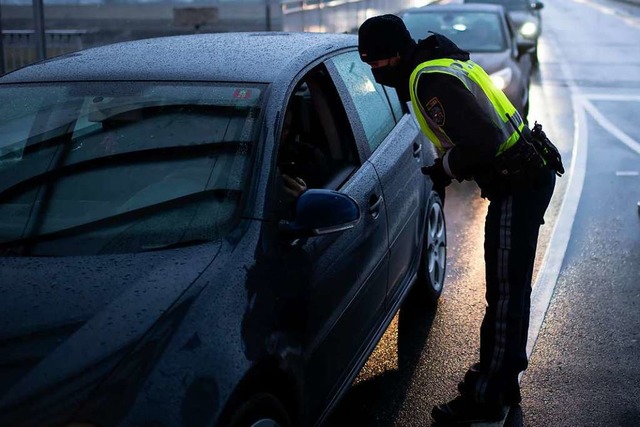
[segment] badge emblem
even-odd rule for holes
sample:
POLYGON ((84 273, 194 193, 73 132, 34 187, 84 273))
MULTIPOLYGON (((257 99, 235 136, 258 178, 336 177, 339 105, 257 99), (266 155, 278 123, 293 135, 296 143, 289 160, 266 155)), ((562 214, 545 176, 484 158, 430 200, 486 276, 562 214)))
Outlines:
POLYGON ((426 108, 427 113, 434 122, 439 126, 443 126, 445 122, 445 112, 438 98, 434 97, 427 103, 426 108))

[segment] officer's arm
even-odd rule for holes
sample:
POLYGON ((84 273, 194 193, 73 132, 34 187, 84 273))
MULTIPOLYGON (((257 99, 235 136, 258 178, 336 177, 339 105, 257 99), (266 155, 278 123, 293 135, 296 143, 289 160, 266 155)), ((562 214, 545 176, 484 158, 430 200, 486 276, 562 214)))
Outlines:
POLYGON ((443 158, 443 164, 448 174, 460 180, 468 178, 477 170, 492 161, 499 145, 500 135, 498 128, 494 125, 490 118, 482 109, 471 92, 464 85, 458 78, 449 75, 438 73, 432 73, 426 76, 422 76, 418 85, 418 97, 426 111, 449 137, 454 144, 453 148, 446 152, 443 158))

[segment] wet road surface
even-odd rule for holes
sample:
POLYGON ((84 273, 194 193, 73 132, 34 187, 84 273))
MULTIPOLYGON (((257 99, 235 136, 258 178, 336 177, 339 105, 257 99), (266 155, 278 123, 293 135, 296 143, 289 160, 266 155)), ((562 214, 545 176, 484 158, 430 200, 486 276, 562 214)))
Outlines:
MULTIPOLYGON (((511 410, 507 421, 496 425, 525 426, 640 426, 640 239, 640 216, 636 207, 640 197, 640 71, 640 7, 603 0, 546 0, 543 12, 543 34, 540 44, 540 66, 532 81, 530 121, 538 120, 562 153, 568 173, 558 182, 540 237, 536 264, 532 327, 529 341, 531 365, 522 378, 523 406, 511 410)), ((445 209, 449 242, 446 286, 437 308, 403 307, 353 385, 327 424, 331 426, 431 426, 431 407, 456 396, 456 387, 467 367, 478 359, 480 323, 484 312, 484 273, 482 241, 487 202, 481 199, 474 183, 461 183, 448 188, 445 209)))

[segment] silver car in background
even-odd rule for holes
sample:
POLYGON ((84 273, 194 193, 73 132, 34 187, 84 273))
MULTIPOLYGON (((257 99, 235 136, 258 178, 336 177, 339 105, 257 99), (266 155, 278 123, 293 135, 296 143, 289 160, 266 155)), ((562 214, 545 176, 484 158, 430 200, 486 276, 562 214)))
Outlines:
POLYGON ((509 17, 515 24, 518 32, 521 37, 533 41, 535 45, 535 49, 532 53, 532 60, 535 66, 538 61, 538 56, 537 51, 538 41, 542 28, 542 23, 540 10, 545 6, 541 1, 525 0, 463 0, 464 3, 498 4, 503 6, 506 10, 509 17))
POLYGON ((503 7, 498 5, 470 4, 442 4, 406 10, 400 15, 414 39, 425 39, 431 31, 446 36, 463 49, 469 52, 472 60, 479 64, 491 77, 495 85, 501 89, 524 117, 528 114, 530 77, 532 70, 531 53, 534 47, 533 42, 519 38, 503 7))

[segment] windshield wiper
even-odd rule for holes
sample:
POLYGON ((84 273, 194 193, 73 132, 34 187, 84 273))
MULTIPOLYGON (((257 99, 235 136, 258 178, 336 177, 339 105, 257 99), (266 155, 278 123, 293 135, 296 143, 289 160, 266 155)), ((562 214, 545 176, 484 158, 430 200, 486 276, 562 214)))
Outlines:
POLYGON ((183 240, 173 243, 169 244, 151 245, 143 245, 141 252, 150 252, 163 250, 180 248, 202 244, 212 241, 205 239, 192 239, 190 240, 183 240))
POLYGON ((238 149, 241 143, 237 141, 230 141, 226 142, 214 142, 196 145, 165 147, 156 147, 148 149, 113 154, 106 156, 93 158, 72 164, 65 164, 55 169, 15 182, 11 182, 12 175, 16 175, 12 170, 5 174, 0 173, 0 183, 9 183, 4 188, 0 188, 0 201, 8 199, 34 186, 47 182, 51 182, 62 177, 96 169, 107 166, 121 166, 128 163, 133 164, 170 159, 190 158, 209 154, 212 149, 221 150, 233 150, 238 149))
POLYGON ((221 200, 229 198, 240 198, 242 194, 242 190, 232 189, 210 189, 171 199, 167 201, 147 206, 86 223, 55 231, 8 241, 0 242, 0 252, 13 254, 20 253, 24 255, 25 251, 19 248, 25 248, 38 243, 90 232, 106 227, 117 225, 123 222, 143 218, 149 215, 186 204, 204 200, 210 197, 221 200))

